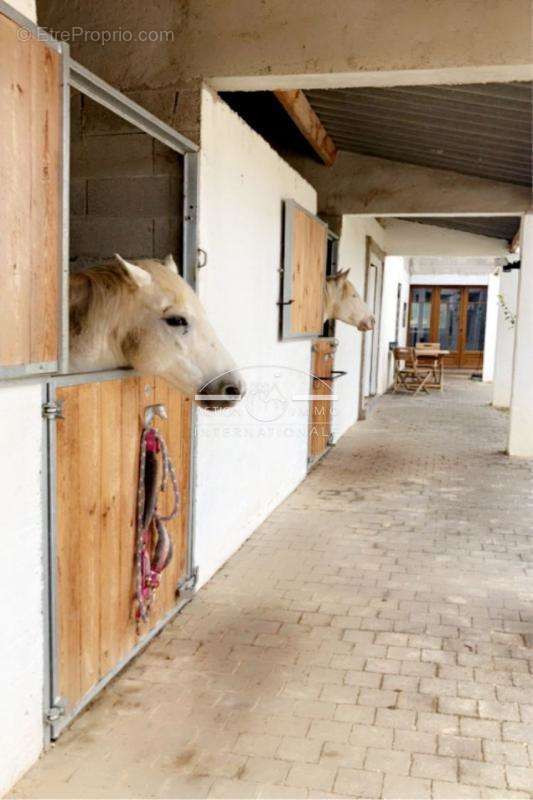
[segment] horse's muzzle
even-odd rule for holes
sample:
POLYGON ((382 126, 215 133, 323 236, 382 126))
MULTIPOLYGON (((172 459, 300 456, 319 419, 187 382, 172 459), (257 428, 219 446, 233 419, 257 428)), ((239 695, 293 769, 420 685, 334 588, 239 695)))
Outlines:
POLYGON ((200 407, 209 410, 217 410, 230 408, 237 404, 243 397, 246 390, 244 382, 237 372, 228 372, 208 382, 200 391, 196 396, 195 400, 200 407))
POLYGON ((375 320, 375 316, 371 315, 365 318, 359 322, 357 326, 358 330, 363 331, 369 331, 374 329, 376 320, 375 320))

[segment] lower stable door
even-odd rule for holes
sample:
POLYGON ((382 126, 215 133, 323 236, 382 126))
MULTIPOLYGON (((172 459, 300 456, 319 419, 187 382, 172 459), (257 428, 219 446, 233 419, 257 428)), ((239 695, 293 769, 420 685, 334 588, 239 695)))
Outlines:
MULTIPOLYGON (((96 378, 82 383, 68 383, 69 378, 61 379, 51 385, 52 398, 60 403, 62 416, 53 421, 51 460, 55 470, 51 496, 54 524, 53 568, 52 638, 55 644, 52 660, 52 694, 62 716, 54 727, 54 735, 133 654, 138 644, 173 611, 180 602, 178 583, 187 577, 189 530, 191 414, 191 401, 174 390, 162 379, 135 377, 104 379, 96 378), (180 494, 178 515, 166 524, 173 543, 173 558, 163 574, 152 605, 150 619, 138 629, 135 618, 136 525, 140 443, 142 423, 146 406, 163 403, 169 416, 166 421, 156 418, 154 424, 164 437, 176 472, 180 494)), ((172 497, 169 492, 159 504, 160 514, 171 511, 172 497)))
POLYGON ((310 404, 310 413, 308 458, 309 464, 314 463, 327 450, 331 440, 332 426, 332 382, 334 375, 334 357, 337 344, 336 340, 328 338, 318 338, 312 344, 312 386, 310 404))

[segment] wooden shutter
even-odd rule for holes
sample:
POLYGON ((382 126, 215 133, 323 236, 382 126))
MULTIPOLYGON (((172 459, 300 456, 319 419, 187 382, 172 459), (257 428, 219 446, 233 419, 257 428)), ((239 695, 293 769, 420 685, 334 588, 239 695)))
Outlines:
POLYGON ((283 339, 313 337, 321 334, 323 326, 323 302, 327 249, 327 225, 317 217, 298 205, 293 201, 285 201, 284 250, 281 329, 283 339))
POLYGON ((61 60, 59 45, 38 39, 33 33, 0 12, 0 192, 0 378, 57 370, 59 357, 60 231, 61 60))

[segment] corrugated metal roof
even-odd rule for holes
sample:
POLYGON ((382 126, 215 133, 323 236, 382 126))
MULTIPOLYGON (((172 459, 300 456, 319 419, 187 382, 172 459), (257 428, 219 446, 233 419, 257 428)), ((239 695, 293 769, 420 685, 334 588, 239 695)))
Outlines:
POLYGON ((481 235, 503 239, 511 242, 518 230, 520 225, 520 217, 498 216, 481 216, 479 217, 400 217, 398 218, 410 222, 414 222, 458 230, 481 235))
POLYGON ((339 149, 437 168, 442 168, 476 176, 525 185, 531 185, 532 115, 532 83, 507 83, 503 84, 485 84, 380 88, 353 88, 325 90, 306 90, 306 96, 339 149))

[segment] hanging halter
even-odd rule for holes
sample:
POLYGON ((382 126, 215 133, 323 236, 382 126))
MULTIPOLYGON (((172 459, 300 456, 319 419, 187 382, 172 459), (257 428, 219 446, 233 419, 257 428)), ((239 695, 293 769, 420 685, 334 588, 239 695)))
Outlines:
POLYGON ((167 413, 163 404, 146 407, 140 446, 140 460, 137 511, 136 584, 137 607, 135 615, 138 623, 148 620, 151 605, 163 571, 168 565, 172 557, 172 542, 164 523, 172 519, 177 515, 179 502, 179 492, 175 472, 163 437, 152 424, 153 417, 157 415, 163 419, 167 419, 167 413), (158 494, 166 492, 169 476, 173 492, 173 507, 171 512, 164 516, 159 513, 157 505, 158 494))

